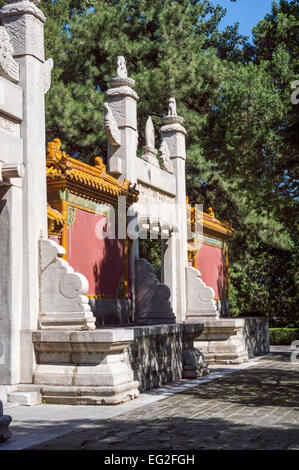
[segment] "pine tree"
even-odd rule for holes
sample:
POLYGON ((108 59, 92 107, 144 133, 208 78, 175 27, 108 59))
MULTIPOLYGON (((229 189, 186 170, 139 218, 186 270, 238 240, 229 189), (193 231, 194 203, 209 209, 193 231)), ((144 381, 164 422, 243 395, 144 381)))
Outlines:
MULTIPOLYGON (((297 0, 281 0, 273 3, 272 11, 253 29, 253 45, 239 33, 237 24, 220 31, 219 24, 225 13, 224 9, 207 0, 42 0, 40 5, 47 17, 45 29, 46 55, 54 59, 51 88, 46 97, 47 140, 60 136, 67 151, 78 158, 91 162, 96 155, 106 156, 106 139, 103 127, 103 111, 104 93, 109 86, 109 78, 115 75, 116 59, 119 54, 126 57, 129 74, 136 82, 136 90, 141 99, 138 104, 139 130, 139 149, 143 144, 144 123, 150 114, 158 131, 170 96, 176 96, 178 113, 184 117, 187 130, 187 185, 190 201, 214 207, 217 218, 229 220, 236 230, 230 245, 230 302, 232 314, 268 314, 274 324, 296 322, 298 275, 298 249, 295 244, 299 226, 294 224, 298 210, 298 184, 296 180, 298 155, 298 106, 291 103, 291 83, 299 78, 297 29, 299 13, 297 0)), ((152 247, 149 252, 156 265, 158 258, 157 250, 152 247)))

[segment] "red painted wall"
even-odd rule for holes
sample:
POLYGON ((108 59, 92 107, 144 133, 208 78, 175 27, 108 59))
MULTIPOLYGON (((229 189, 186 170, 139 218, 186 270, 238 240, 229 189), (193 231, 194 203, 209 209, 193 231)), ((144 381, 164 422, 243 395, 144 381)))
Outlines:
POLYGON ((215 298, 224 300, 225 298, 226 277, 225 254, 223 249, 216 247, 208 245, 202 244, 200 248, 199 253, 197 259, 197 269, 201 272, 201 276, 206 285, 213 288, 215 292, 215 298))
POLYGON ((67 259, 70 265, 77 271, 83 274, 87 277, 89 284, 89 295, 112 296, 117 296, 119 285, 123 277, 124 267, 124 259, 123 240, 111 239, 100 239, 95 235, 101 233, 107 229, 104 216, 97 215, 77 208, 75 218, 72 225, 68 230, 67 241, 67 259))

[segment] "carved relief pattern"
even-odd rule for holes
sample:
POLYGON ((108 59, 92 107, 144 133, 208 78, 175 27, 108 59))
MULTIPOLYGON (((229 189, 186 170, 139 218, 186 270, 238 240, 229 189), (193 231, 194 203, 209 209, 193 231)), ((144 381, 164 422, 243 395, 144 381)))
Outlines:
POLYGON ((19 17, 15 22, 13 17, 5 18, 5 28, 9 33, 14 50, 14 54, 31 54, 43 61, 44 59, 44 42, 43 23, 39 21, 36 17, 30 14, 25 14, 19 17))
POLYGON ((8 119, 0 115, 0 130, 4 130, 4 131, 12 133, 16 135, 19 135, 19 124, 8 119))
POLYGON ((167 194, 159 191, 150 187, 139 184, 137 188, 139 192, 138 205, 138 212, 140 216, 140 221, 144 221, 144 219, 148 219, 150 221, 154 220, 160 223, 161 226, 166 226, 172 228, 175 223, 175 199, 167 194))
POLYGON ((44 69, 43 73, 44 77, 44 93, 46 94, 49 90, 51 86, 51 73, 53 66, 53 60, 54 59, 50 58, 44 63, 44 69))
POLYGON ((173 164, 170 159, 170 154, 168 146, 166 142, 164 140, 161 144, 160 148, 162 163, 162 169, 168 172, 169 173, 173 173, 173 164))
POLYGON ((6 78, 15 82, 19 82, 19 65, 13 58, 13 47, 10 41, 10 38, 8 33, 4 27, 0 25, 0 75, 6 78))
POLYGON ((104 113, 105 111, 104 123, 106 134, 108 141, 114 146, 119 147, 121 144, 121 135, 116 121, 114 117, 111 109, 108 103, 104 103, 104 113))

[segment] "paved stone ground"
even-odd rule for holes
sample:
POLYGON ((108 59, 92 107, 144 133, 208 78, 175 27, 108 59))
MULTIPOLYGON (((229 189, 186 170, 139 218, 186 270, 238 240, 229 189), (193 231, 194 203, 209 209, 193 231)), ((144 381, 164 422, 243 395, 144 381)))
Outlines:
POLYGON ((56 438, 31 448, 37 450, 75 449, 80 450, 138 450, 155 450, 238 449, 251 450, 294 449, 299 450, 299 364, 290 364, 290 353, 279 353, 259 359, 259 363, 251 367, 200 385, 147 406, 123 414, 108 420, 97 420, 86 428, 78 428, 56 438))

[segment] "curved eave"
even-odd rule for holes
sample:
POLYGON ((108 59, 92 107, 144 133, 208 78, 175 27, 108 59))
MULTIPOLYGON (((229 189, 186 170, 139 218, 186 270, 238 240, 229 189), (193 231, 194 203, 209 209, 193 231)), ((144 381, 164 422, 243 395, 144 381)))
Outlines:
POLYGON ((138 195, 137 191, 128 191, 124 189, 107 187, 104 183, 87 184, 86 180, 83 176, 80 178, 73 174, 67 174, 69 175, 55 177, 47 176, 47 184, 48 192, 56 192, 67 189, 77 195, 90 200, 101 203, 105 202, 115 206, 117 205, 118 197, 122 196, 126 197, 126 205, 128 206, 137 201, 138 195))

